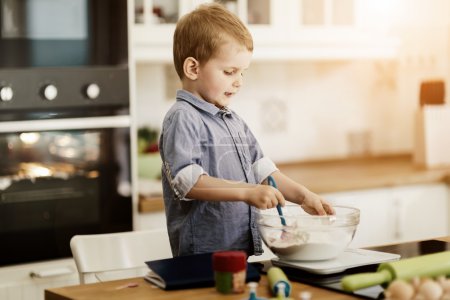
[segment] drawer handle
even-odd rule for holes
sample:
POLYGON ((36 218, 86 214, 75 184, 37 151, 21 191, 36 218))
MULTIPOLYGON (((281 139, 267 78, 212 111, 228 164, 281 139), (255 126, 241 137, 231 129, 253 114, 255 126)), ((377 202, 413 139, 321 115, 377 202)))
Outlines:
POLYGON ((51 277, 64 275, 68 275, 74 273, 74 271, 72 268, 68 267, 63 267, 59 268, 56 268, 38 271, 31 271, 29 275, 33 278, 46 278, 51 277))

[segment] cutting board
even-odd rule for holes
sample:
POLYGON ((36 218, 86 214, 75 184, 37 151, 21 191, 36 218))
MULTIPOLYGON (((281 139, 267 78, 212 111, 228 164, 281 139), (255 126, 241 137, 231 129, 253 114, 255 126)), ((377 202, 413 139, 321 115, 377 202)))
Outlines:
POLYGON ((416 164, 430 168, 435 167, 441 167, 450 166, 450 105, 425 105, 416 112, 416 118, 414 160, 416 164))

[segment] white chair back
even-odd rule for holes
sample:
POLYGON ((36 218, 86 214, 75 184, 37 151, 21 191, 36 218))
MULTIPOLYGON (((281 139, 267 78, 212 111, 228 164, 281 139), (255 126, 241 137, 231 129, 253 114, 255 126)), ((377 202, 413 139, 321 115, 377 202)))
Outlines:
POLYGON ((147 230, 103 234, 81 235, 77 235, 72 238, 70 242, 71 249, 78 271, 81 284, 99 281, 105 281, 133 276, 142 276, 148 269, 144 262, 146 261, 173 257, 172 256, 167 230, 163 229, 147 230))

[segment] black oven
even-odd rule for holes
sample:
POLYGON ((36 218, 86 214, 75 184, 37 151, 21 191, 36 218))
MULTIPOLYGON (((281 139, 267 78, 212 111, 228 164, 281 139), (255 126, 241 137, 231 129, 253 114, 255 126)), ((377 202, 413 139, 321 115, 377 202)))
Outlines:
POLYGON ((70 238, 76 234, 101 233, 132 230, 130 150, 130 129, 127 24, 127 0, 0 0, 0 239, 0 266, 72 256, 69 245, 70 238))
POLYGON ((127 39, 127 0, 0 0, 0 24, 1 28, 0 37, 0 68, 48 67, 115 66, 127 63, 127 44, 122 42, 127 39))
MULTIPOLYGON (((8 116, 10 120, 37 118, 54 118, 64 113, 60 108, 70 107, 74 116, 76 111, 81 115, 86 114, 85 106, 104 108, 106 106, 127 104, 128 100, 127 0, 0 0, 0 109, 5 120, 8 116)), ((108 114, 107 108, 101 114, 108 114)))

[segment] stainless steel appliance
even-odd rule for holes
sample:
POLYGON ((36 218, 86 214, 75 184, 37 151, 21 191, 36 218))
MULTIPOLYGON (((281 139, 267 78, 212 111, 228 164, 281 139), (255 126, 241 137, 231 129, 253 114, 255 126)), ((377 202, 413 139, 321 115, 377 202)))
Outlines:
MULTIPOLYGON (((29 112, 17 111, 17 109, 29 109, 35 112, 48 112, 63 107, 69 107, 85 114, 85 105, 101 107, 108 105, 126 104, 128 92, 127 80, 128 76, 127 25, 127 0, 67 0, 63 1, 51 0, 0 0, 0 109, 2 114, 9 113, 9 120, 21 119, 52 118, 59 116, 45 114, 37 115, 29 112)), ((3 121, 8 117, 2 116, 3 121)))
POLYGON ((127 32, 127 0, 0 0, 0 246, 0 266, 70 256, 69 240, 74 234, 99 233, 132 230, 130 155, 130 132, 127 32))

